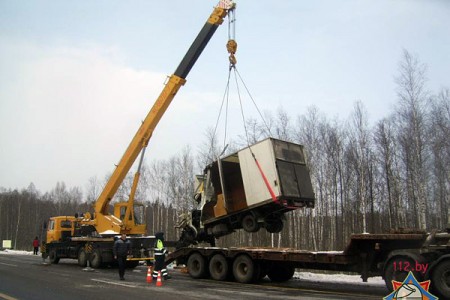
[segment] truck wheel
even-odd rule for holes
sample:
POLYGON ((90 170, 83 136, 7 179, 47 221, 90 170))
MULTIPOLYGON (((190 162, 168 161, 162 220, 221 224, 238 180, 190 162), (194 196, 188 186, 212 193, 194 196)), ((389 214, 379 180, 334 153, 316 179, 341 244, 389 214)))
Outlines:
POLYGON ((255 265, 253 261, 248 255, 242 254, 238 256, 234 259, 233 266, 233 274, 236 280, 237 281, 241 283, 249 283, 254 279, 255 269, 255 265))
POLYGON ((253 214, 246 214, 242 219, 241 224, 243 229, 248 232, 256 232, 259 230, 260 226, 255 217, 253 214))
MULTIPOLYGON (((415 262, 412 258, 405 256, 397 256, 389 260, 385 266, 384 277, 385 283, 389 291, 392 292, 393 290, 392 280, 403 282, 406 278, 411 270, 415 266, 415 262)), ((413 274, 418 281, 423 281, 423 277, 421 273, 413 271, 413 274)))
POLYGON ((295 272, 295 268, 291 266, 283 265, 274 265, 268 270, 268 274, 267 274, 271 281, 276 282, 284 282, 290 280, 293 276, 295 272))
POLYGON ((229 266, 228 268, 228 263, 225 257, 221 254, 215 254, 211 259, 209 263, 209 270, 211 278, 215 280, 222 281, 226 280, 228 276, 229 266))
POLYGON ((432 274, 431 275, 431 284, 435 293, 439 295, 440 298, 445 299, 450 299, 450 260, 443 260, 431 270, 432 274))
POLYGON ((57 254, 56 250, 55 249, 51 249, 53 250, 50 250, 49 256, 49 260, 51 264, 58 264, 58 263, 60 259, 57 254))
POLYGON ((258 282, 266 275, 262 276, 263 269, 262 271, 262 268, 261 263, 257 262, 258 261, 253 261, 254 265, 254 273, 253 277, 252 282, 258 282))
POLYGON ((187 264, 188 270, 189 273, 191 277, 196 278, 202 278, 206 276, 206 263, 205 258, 200 254, 198 253, 194 253, 189 256, 187 264))
POLYGON ((102 258, 100 249, 94 249, 90 255, 90 266, 93 268, 100 268, 102 264, 102 258))
POLYGON ((85 267, 87 266, 87 255, 84 249, 85 248, 81 248, 78 253, 78 265, 84 268, 85 267))
POLYGON ((283 222, 281 219, 277 219, 275 220, 270 222, 266 222, 265 225, 266 230, 270 233, 277 233, 281 232, 284 226, 283 222))

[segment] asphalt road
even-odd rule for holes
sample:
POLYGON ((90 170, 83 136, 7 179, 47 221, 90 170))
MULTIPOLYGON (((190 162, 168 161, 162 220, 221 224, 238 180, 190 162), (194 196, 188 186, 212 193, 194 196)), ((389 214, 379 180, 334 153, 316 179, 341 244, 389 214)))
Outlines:
POLYGON ((0 255, 0 299, 12 300, 19 299, 29 300, 56 299, 78 300, 83 299, 133 300, 155 298, 160 300, 171 299, 258 299, 278 299, 283 300, 296 299, 380 299, 387 294, 384 288, 369 288, 348 284, 336 286, 336 284, 308 284, 293 280, 281 285, 276 285, 268 281, 264 281, 259 284, 241 284, 233 282, 219 282, 211 280, 196 280, 178 270, 171 270, 172 279, 163 282, 163 287, 156 287, 155 282, 149 285, 146 281, 147 268, 143 266, 139 266, 133 270, 127 270, 124 281, 119 281, 117 269, 98 269, 91 272, 83 271, 74 260, 61 260, 59 264, 53 265, 42 264, 42 260, 39 256, 17 255, 7 254, 9 255, 0 255))

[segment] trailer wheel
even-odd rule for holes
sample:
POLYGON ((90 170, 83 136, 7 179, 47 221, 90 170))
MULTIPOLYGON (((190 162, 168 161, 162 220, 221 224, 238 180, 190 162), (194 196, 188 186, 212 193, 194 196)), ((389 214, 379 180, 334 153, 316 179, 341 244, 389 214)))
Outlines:
POLYGON ((58 264, 58 263, 60 259, 57 254, 56 250, 55 249, 51 249, 53 250, 50 250, 49 256, 49 260, 51 264, 58 264))
POLYGON ((200 254, 198 253, 194 253, 189 256, 187 264, 188 270, 189 273, 191 277, 196 278, 202 278, 206 276, 206 263, 205 258, 200 254))
POLYGON ((411 258, 406 256, 395 256, 387 262, 385 266, 384 277, 385 283, 389 291, 392 292, 393 290, 392 280, 403 282, 409 274, 409 271, 413 272, 413 274, 418 281, 423 281, 423 275, 419 272, 410 270, 413 269, 415 265, 415 261, 411 258))
POLYGON ((233 266, 233 274, 236 280, 237 281, 241 283, 249 283, 254 279, 255 269, 255 265, 253 261, 248 255, 242 254, 238 256, 234 259, 233 266))
POLYGON ((446 260, 442 261, 437 265, 433 268, 431 276, 431 283, 436 294, 437 294, 443 299, 450 299, 450 260, 446 260))
POLYGON ((93 268, 100 268, 102 264, 102 257, 100 249, 94 249, 90 255, 90 266, 93 268))
POLYGON ((211 278, 215 280, 222 281, 226 280, 228 276, 229 267, 226 258, 221 254, 215 254, 211 259, 209 263, 209 270, 211 278))
POLYGON ((293 276, 295 272, 295 268, 291 266, 283 265, 274 265, 268 270, 268 274, 267 274, 271 281, 276 282, 284 282, 290 280, 293 276))
POLYGON ((78 253, 78 265, 82 267, 86 267, 87 265, 87 255, 84 249, 85 248, 81 248, 78 253))
POLYGON ((242 219, 241 224, 243 229, 247 232, 256 232, 259 230, 260 226, 256 219, 256 217, 252 214, 246 214, 242 219))
POLYGON ((257 261, 253 261, 254 265, 254 273, 253 277, 252 282, 257 282, 261 280, 265 275, 263 276, 261 275, 263 271, 262 268, 261 263, 260 263, 257 261))

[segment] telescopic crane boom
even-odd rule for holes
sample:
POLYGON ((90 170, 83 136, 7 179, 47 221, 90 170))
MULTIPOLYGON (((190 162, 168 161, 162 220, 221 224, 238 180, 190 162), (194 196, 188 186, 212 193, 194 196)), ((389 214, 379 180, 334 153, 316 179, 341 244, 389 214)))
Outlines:
MULTIPOLYGON (((110 230, 118 233, 124 231, 124 226, 122 221, 109 214, 108 210, 108 206, 140 152, 147 146, 153 132, 164 113, 181 86, 186 82, 186 78, 193 66, 215 32, 219 25, 221 25, 228 12, 235 8, 235 4, 231 1, 227 1, 227 5, 222 5, 215 7, 212 13, 199 33, 174 73, 169 79, 161 93, 143 122, 126 150, 117 166, 94 205, 95 216, 88 223, 95 226, 97 232, 102 232, 110 230)), ((137 171, 130 198, 132 203, 139 176, 139 170, 137 171)), ((131 214, 132 205, 126 209, 128 210, 127 215, 131 214)))

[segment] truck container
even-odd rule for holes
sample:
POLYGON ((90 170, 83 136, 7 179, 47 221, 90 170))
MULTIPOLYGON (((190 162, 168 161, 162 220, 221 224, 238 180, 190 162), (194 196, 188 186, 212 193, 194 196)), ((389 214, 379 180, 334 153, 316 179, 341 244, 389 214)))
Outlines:
POLYGON ((315 198, 303 146, 293 143, 272 138, 268 138, 227 156, 217 160, 205 168, 204 176, 198 176, 199 182, 199 192, 196 198, 200 201, 201 213, 200 222, 207 234, 217 237, 228 234, 234 230, 242 228, 248 232, 257 232, 262 226, 270 233, 280 232, 283 228, 283 215, 287 212, 303 207, 314 208, 315 198))

